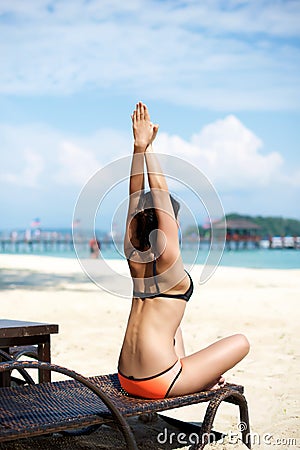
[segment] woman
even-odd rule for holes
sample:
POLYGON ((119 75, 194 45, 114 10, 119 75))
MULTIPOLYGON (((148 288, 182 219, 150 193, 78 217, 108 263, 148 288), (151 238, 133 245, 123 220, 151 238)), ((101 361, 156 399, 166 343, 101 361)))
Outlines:
POLYGON ((177 216, 179 205, 170 195, 166 181, 153 150, 152 145, 158 131, 158 126, 151 123, 147 107, 140 101, 132 115, 134 146, 130 178, 130 197, 124 244, 124 248, 133 282, 133 295, 132 304, 118 366, 119 379, 122 386, 129 394, 146 398, 162 398, 192 393, 206 389, 214 389, 223 385, 225 381, 222 375, 245 357, 249 350, 249 344, 245 336, 238 334, 223 339, 189 356, 185 354, 180 325, 186 305, 193 292, 193 283, 189 274, 184 271, 179 245, 177 216), (146 162, 147 173, 150 192, 144 193, 144 166, 146 162))

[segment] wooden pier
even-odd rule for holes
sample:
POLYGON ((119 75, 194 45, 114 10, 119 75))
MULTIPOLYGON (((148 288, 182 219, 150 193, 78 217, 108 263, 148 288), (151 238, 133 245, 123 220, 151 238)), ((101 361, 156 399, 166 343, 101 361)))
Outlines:
MULTIPOLYGON (((54 240, 50 239, 43 239, 21 240, 23 239, 13 240, 5 238, 0 238, 0 251, 3 253, 29 253, 44 252, 73 251, 74 247, 72 239, 58 239, 54 240)), ((88 245, 88 240, 85 244, 88 245)))

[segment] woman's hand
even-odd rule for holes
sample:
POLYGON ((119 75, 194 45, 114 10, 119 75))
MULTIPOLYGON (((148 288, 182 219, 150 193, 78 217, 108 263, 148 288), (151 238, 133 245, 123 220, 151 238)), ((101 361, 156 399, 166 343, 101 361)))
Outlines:
POLYGON ((150 120, 150 116, 146 105, 140 102, 136 106, 136 108, 131 117, 132 118, 134 141, 134 146, 141 151, 145 151, 149 145, 153 142, 157 134, 158 130, 158 125, 153 125, 150 120))

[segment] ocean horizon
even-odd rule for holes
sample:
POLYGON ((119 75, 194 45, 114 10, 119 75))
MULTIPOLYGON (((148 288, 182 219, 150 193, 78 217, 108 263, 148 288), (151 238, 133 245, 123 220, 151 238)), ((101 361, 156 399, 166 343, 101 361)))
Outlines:
MULTIPOLYGON (((293 269, 300 269, 300 249, 279 249, 256 248, 225 249, 222 254, 222 249, 214 249, 215 258, 220 259, 219 266, 237 267, 267 269, 280 269, 284 270, 293 269)), ((38 245, 30 246, 24 244, 17 249, 12 248, 0 252, 2 254, 28 255, 29 254, 43 256, 73 259, 82 258, 88 258, 90 254, 88 245, 76 246, 77 254, 72 245, 62 245, 59 247, 52 247, 47 250, 38 245)), ((208 245, 203 245, 199 248, 197 244, 192 245, 188 243, 187 247, 183 246, 181 250, 183 259, 185 265, 204 264, 208 256, 208 245)), ((125 259, 121 249, 111 244, 106 245, 102 245, 100 257, 109 260, 116 259, 118 260, 125 259)))

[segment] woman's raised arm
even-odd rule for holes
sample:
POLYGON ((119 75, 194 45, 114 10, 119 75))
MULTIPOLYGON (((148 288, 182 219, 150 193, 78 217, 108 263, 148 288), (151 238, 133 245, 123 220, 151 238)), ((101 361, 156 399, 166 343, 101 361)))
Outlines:
MULTIPOLYGON (((178 228, 178 223, 173 208, 168 188, 167 182, 160 165, 157 155, 154 153, 152 145, 158 131, 158 125, 152 125, 153 129, 153 135, 151 141, 145 151, 145 159, 146 163, 148 180, 152 195, 153 202, 158 222, 158 230, 162 231, 163 235, 157 234, 158 241, 159 253, 162 255, 162 250, 164 247, 163 254, 168 257, 172 255, 177 258, 179 249, 178 228)), ((147 108, 146 109, 147 116, 149 116, 147 108)))
POLYGON ((133 153, 131 167, 129 187, 129 202, 124 243, 125 254, 127 247, 131 249, 136 240, 136 222, 134 217, 137 212, 141 197, 144 192, 144 153, 147 147, 153 140, 153 128, 146 106, 139 102, 136 106, 136 108, 131 116, 132 120, 134 143, 133 153))
POLYGON ((154 206, 158 222, 158 230, 162 232, 163 234, 158 233, 157 238, 158 252, 163 257, 177 259, 179 250, 178 225, 177 219, 174 212, 166 179, 162 171, 157 155, 155 154, 151 145, 146 149, 145 156, 149 185, 151 190, 154 206))

